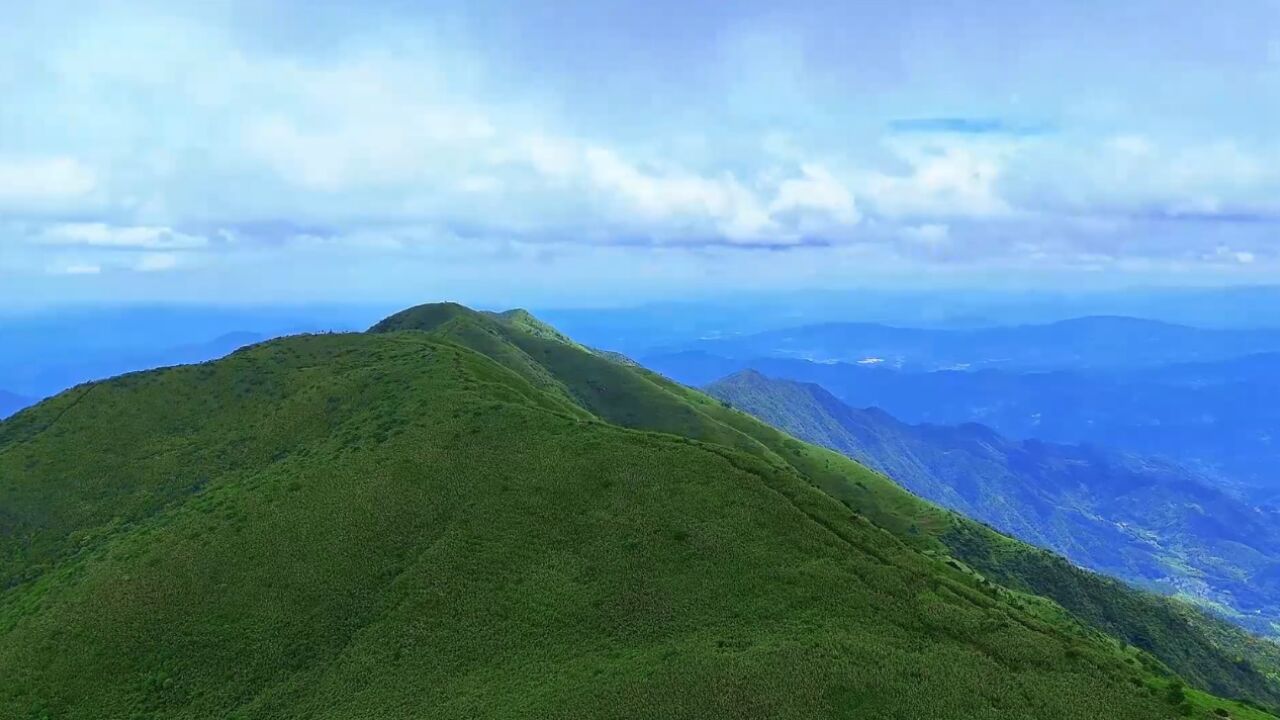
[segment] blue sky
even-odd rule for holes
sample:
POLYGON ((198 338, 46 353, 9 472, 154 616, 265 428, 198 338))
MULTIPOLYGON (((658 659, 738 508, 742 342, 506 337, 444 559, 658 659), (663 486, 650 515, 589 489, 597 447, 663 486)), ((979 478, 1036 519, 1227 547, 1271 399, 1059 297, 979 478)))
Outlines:
POLYGON ((1238 2, 1211 12, 1191 2, 869 2, 865 3, 507 2, 31 2, 6 7, 0 31, 0 300, 7 304, 158 300, 235 302, 453 297, 478 302, 612 302, 727 290, 875 285, 1084 285, 1272 282, 1280 259, 1280 1, 1238 2))

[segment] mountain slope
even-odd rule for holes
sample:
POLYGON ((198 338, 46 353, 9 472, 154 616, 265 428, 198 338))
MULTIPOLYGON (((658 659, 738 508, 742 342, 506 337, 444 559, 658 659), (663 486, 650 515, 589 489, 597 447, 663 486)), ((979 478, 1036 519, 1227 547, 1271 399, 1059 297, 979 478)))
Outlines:
POLYGON ((1079 564, 1167 594, 1180 594, 1221 610, 1255 631, 1273 634, 1280 618, 1280 604, 1268 579, 1280 564, 1280 538, 1275 515, 1250 507, 1213 488, 1191 472, 1172 464, 1093 448, 1009 440, 982 426, 909 426, 881 411, 852 409, 817 385, 770 379, 754 371, 743 371, 708 386, 708 392, 805 440, 834 449, 889 475, 913 492, 992 525, 1009 534, 1060 553, 1079 564))
POLYGON ((0 717, 613 717, 1162 718, 1181 711, 1205 717, 1216 706, 1245 719, 1263 714, 1180 687, 1153 658, 1076 624, 1050 603, 998 588, 953 562, 918 549, 937 541, 885 531, 896 522, 948 517, 837 455, 798 443, 706 397, 600 356, 463 308, 433 308, 422 331, 402 316, 368 334, 297 337, 263 343, 208 364, 131 375, 65 392, 0 426, 0 717), (816 488, 841 479, 866 494, 877 524, 816 488))
MULTIPOLYGON (((1280 653, 1272 643, 1258 642, 1238 629, 1176 603, 1165 602, 1079 570, 1059 558, 1011 541, 974 523, 919 500, 885 478, 837 454, 807 446, 750 417, 652 372, 605 362, 598 356, 514 332, 486 316, 450 305, 450 316, 466 315, 463 327, 485 327, 471 336, 500 337, 538 359, 580 403, 613 422, 640 429, 669 432, 738 447, 773 462, 781 462, 904 541, 929 552, 958 554, 1009 586, 1055 598, 1093 626, 1149 649, 1198 685, 1231 695, 1251 697, 1275 704, 1277 681, 1263 676, 1256 667, 1275 677, 1280 667, 1280 653)), ((374 329, 435 329, 437 322, 420 318, 442 311, 435 305, 399 313, 374 329)))

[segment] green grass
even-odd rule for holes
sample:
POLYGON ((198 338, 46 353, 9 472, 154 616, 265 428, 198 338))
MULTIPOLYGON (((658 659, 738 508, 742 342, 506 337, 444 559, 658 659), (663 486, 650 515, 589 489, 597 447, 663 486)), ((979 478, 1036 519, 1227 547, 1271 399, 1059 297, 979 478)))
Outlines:
POLYGON ((843 458, 796 441, 692 391, 495 317, 429 307, 427 333, 397 320, 387 333, 295 337, 263 344, 210 364, 142 373, 74 389, 0 425, 0 718, 791 718, 1129 718, 1208 717, 1214 707, 1239 708, 1189 690, 1171 698, 1172 676, 1150 657, 1077 622, 1052 603, 998 587, 943 554, 941 541, 909 530, 929 509, 843 458), (839 478, 876 496, 877 523, 832 493, 839 478), (891 528, 894 509, 920 516, 891 528))

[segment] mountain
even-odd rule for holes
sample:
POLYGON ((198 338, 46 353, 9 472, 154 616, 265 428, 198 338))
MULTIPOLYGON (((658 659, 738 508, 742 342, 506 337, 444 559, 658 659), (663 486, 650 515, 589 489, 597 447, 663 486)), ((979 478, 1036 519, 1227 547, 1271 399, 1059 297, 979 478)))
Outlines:
POLYGON ((913 370, 966 369, 1005 369, 1037 371, 1149 367, 1166 364, 1223 360, 1248 354, 1280 350, 1280 330, 1203 329, 1126 317, 1099 316, 1073 319, 1048 324, 968 329, 936 329, 904 328, 868 323, 829 323, 788 328, 739 337, 702 340, 671 349, 675 352, 692 350, 735 359, 766 357, 792 358, 824 362, 862 363, 913 370))
POLYGON ((5 418, 34 403, 34 401, 28 398, 12 393, 0 390, 0 419, 5 418))
POLYGON ((434 304, 398 313, 364 333, 300 336, 259 343, 215 362, 139 373, 74 388, 0 425, 0 717, 100 718, 107 717, 700 717, 1068 718, 1271 717, 1253 706, 1210 697, 1200 689, 1280 706, 1272 649, 1184 606, 1115 584, 920 500, 848 458, 795 440, 696 391, 496 315, 434 304), (1039 582, 1074 595, 1072 612, 1024 590, 1039 582))
POLYGON ((1006 439, 983 425, 908 425, 877 409, 854 410, 817 385, 771 379, 748 369, 708 386, 707 392, 806 441, 836 450, 892 477, 914 493, 989 524, 1006 533, 1061 554, 1081 565, 1163 593, 1191 598, 1208 607, 1218 609, 1255 631, 1273 634, 1280 628, 1280 587, 1274 582, 1280 567, 1280 516, 1239 502, 1193 472, 1161 460, 1134 456, 1098 448, 1006 439))
POLYGON ((645 365, 682 382, 701 386, 741 369, 753 368, 771 377, 818 384, 854 407, 880 407, 905 422, 953 425, 978 422, 1012 438, 1109 445, 1143 455, 1167 457, 1214 478, 1215 482, 1257 503, 1280 504, 1280 476, 1276 475, 1275 444, 1280 426, 1280 354, 1262 354, 1208 363, 1180 364, 1136 370, 1030 373, 1003 370, 908 372, 873 366, 773 358, 731 359, 692 351, 644 359, 645 365))
POLYGON ((640 363, 645 367, 682 383, 695 387, 702 387, 736 372, 768 364, 772 367, 787 364, 808 370, 813 366, 812 372, 819 372, 822 368, 839 367, 852 369, 869 369, 863 366, 840 364, 822 364, 801 360, 784 360, 772 358, 733 358, 716 355, 705 351, 689 350, 641 357, 640 363))
POLYGON ((912 290, 873 288, 851 290, 763 291, 648 304, 634 307, 540 308, 536 314, 584 344, 619 351, 638 358, 687 347, 696 340, 736 337, 774 330, 831 323, 860 322, 910 328, 961 329, 1024 325, 1043 325, 1070 319, 1096 316, 1131 317, 1203 328, 1244 329, 1280 327, 1280 286, 1211 288, 1136 288, 1104 292, 1074 288, 1070 293, 946 288, 912 290))

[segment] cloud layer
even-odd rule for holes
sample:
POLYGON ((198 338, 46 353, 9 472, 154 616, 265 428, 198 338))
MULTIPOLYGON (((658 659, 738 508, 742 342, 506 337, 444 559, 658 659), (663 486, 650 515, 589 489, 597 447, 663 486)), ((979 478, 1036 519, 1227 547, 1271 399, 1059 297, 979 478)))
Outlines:
MULTIPOLYGON (((420 11, 405 6, 226 2, 217 3, 23 7, 0 32, 0 272, 25 294, 50 277, 93 279, 98 295, 121 293, 124 282, 146 282, 163 296, 160 276, 184 273, 254 292, 254 270, 287 263, 291 287, 322 284, 347 267, 386 272, 397 263, 451 262, 490 284, 516 261, 558 265, 563 275, 610 273, 592 264, 617 260, 666 284, 734 283, 716 268, 769 265, 783 283, 842 282, 841 268, 870 272, 906 267, 945 273, 1013 268, 1048 273, 1075 270, 1255 280, 1276 269, 1280 220, 1280 132, 1267 120, 1280 114, 1280 23, 1274 3, 1190 26, 1165 3, 1030 12, 1014 3, 984 3, 979 25, 964 8, 858 9, 814 3, 783 11, 747 3, 712 10, 593 2, 494 9, 483 3, 441 3, 420 11), (1108 28, 1143 25, 1145 42, 1108 28), (305 12, 311 12, 308 34, 287 29, 305 12)), ((762 272, 742 272, 741 283, 756 284, 762 272)))

